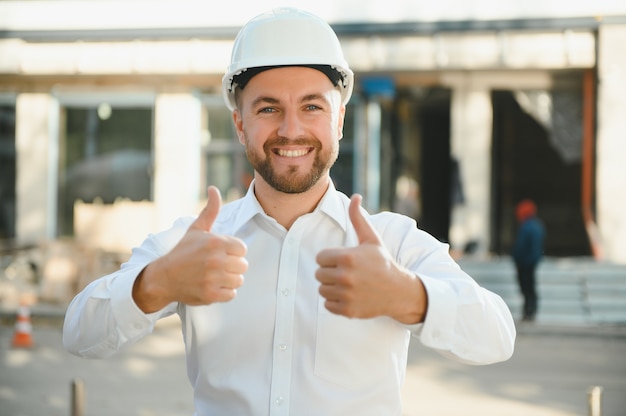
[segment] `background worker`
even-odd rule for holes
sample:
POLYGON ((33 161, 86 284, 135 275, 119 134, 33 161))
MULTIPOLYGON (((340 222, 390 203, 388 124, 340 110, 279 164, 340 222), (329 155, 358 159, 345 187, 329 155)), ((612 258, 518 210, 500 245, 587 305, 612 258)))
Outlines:
POLYGON ((537 216, 537 208, 535 203, 529 199, 524 199, 516 205, 516 217, 519 225, 513 248, 512 254, 516 268, 516 274, 520 290, 524 299, 522 321, 534 321, 535 319, 538 307, 538 297, 536 287, 536 269, 543 255, 545 235, 545 227, 537 216))

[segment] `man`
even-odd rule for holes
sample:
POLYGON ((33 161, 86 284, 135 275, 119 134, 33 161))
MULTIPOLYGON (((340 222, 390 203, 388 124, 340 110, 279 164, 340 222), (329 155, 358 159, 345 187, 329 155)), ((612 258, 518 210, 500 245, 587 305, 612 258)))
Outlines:
POLYGON ((516 215, 519 226, 514 244, 512 253, 516 268, 518 283, 524 299, 522 321, 534 321, 536 316, 538 305, 538 298, 536 290, 536 280, 535 276, 537 267, 542 257, 545 234, 545 229, 543 225, 536 215, 537 211, 535 203, 529 199, 523 199, 516 207, 516 215))
POLYGON ((180 219, 170 230, 148 237, 119 271, 91 283, 69 306, 64 327, 64 343, 71 352, 84 357, 106 357, 151 332, 157 319, 173 313, 180 315, 197 415, 401 415, 400 390, 405 375, 408 346, 411 333, 426 345, 465 363, 485 364, 509 359, 513 351, 515 328, 509 311, 500 297, 478 286, 449 256, 448 247, 417 228, 413 219, 393 213, 368 214, 362 208, 359 194, 349 198, 335 190, 329 172, 338 155, 345 110, 355 80, 344 58, 337 37, 328 24, 317 17, 296 9, 278 9, 253 19, 242 28, 234 44, 231 64, 223 80, 225 102, 232 111, 237 134, 256 173, 248 192, 242 199, 222 206, 218 189, 209 187, 207 205, 197 218, 180 219))

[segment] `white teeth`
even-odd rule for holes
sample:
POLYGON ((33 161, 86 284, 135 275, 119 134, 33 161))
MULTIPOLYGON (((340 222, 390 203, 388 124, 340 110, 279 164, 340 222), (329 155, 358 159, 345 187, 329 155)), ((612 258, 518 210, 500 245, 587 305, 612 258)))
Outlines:
POLYGON ((277 153, 281 156, 286 157, 299 157, 304 155, 308 153, 308 150, 304 149, 300 150, 287 150, 279 149, 277 153))

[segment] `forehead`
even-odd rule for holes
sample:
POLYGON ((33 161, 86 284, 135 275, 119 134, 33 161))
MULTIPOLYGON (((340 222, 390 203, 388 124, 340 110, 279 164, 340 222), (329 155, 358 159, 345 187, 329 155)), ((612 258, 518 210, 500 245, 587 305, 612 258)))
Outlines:
POLYGON ((312 94, 319 95, 325 95, 338 90, 324 73, 315 69, 306 67, 282 67, 267 70, 260 73, 251 78, 246 87, 239 92, 248 99, 261 94, 277 99, 281 99, 281 96, 286 97, 301 98, 312 94))

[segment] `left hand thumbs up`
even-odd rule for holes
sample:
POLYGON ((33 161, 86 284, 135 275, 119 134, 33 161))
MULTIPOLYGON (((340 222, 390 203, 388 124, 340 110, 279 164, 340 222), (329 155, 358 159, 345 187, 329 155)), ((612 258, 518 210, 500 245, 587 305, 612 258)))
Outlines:
POLYGON ((423 321, 425 315, 428 301, 425 289, 419 278, 396 262, 385 247, 381 238, 368 220, 361 208, 362 197, 357 194, 352 196, 349 208, 349 217, 357 236, 358 242, 357 247, 346 247, 322 250, 316 258, 319 267, 315 275, 320 284, 319 294, 326 299, 325 306, 330 312, 352 318, 371 318, 379 316, 389 316, 403 323, 410 324, 423 321))
POLYGON ((383 245, 378 235, 367 219, 364 216, 361 208, 362 196, 358 194, 354 194, 351 199, 349 210, 349 217, 354 227, 358 238, 359 244, 378 244, 383 245))
POLYGON ((361 208, 362 197, 356 193, 351 199, 349 210, 349 217, 354 227, 359 244, 355 247, 332 248, 321 251, 317 256, 316 260, 320 267, 316 272, 316 278, 321 284, 319 292, 326 300, 325 305, 328 310, 334 313, 350 317, 367 318, 386 314, 385 312, 394 301, 389 289, 386 285, 390 283, 388 276, 397 270, 395 263, 387 251, 376 231, 369 222, 361 208))

